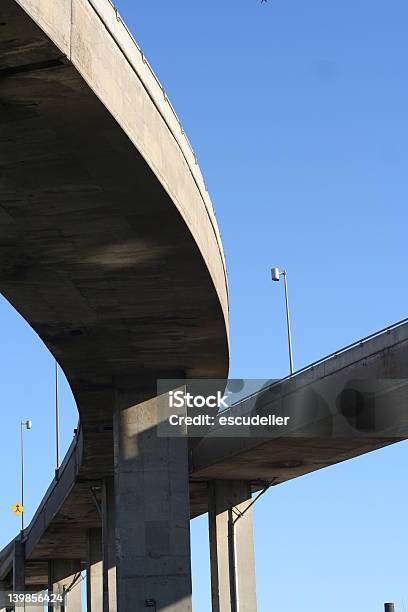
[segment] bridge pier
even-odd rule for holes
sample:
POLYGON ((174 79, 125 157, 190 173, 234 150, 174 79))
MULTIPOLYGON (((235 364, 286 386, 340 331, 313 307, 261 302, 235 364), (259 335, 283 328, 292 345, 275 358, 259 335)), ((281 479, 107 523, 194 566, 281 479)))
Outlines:
MULTIPOLYGON (((25 545, 20 539, 14 541, 13 568, 13 592, 25 592, 25 545)), ((15 610, 16 612, 24 609, 24 605, 16 605, 9 610, 15 610)))
MULTIPOLYGON (((25 606, 25 608, 23 604, 21 607, 16 607, 16 612, 44 612, 44 604, 30 604, 29 606, 25 606)), ((27 590, 35 592, 35 589, 28 588, 30 589, 27 590)))
POLYGON ((249 482, 237 480, 215 480, 209 484, 209 523, 212 607, 213 612, 256 612, 257 607, 252 510, 249 506, 251 502, 251 488, 249 482))
POLYGON ((79 561, 66 560, 60 559, 50 560, 48 567, 48 594, 61 594, 69 589, 69 591, 65 596, 64 603, 58 605, 54 605, 50 602, 48 606, 48 610, 54 612, 82 612, 81 587, 80 572, 81 574, 81 565, 79 561))
MULTIPOLYGON (((7 585, 6 585, 5 581, 0 581, 0 589, 2 592, 6 592, 11 590, 9 586, 7 585)), ((11 606, 7 606, 9 607, 0 608, 0 612, 12 612, 12 608, 11 606)))
POLYGON ((191 612, 191 580, 188 463, 187 438, 170 438, 158 437, 159 409, 155 382, 144 393, 121 394, 117 399, 114 417, 115 473, 117 564, 118 612, 146 612, 147 608, 177 612, 191 612))
POLYGON ((102 529, 90 529, 88 532, 88 552, 87 575, 87 612, 103 612, 103 561, 102 538, 102 529))
POLYGON ((13 592, 19 591, 20 592, 25 591, 25 545, 20 539, 14 540, 13 565, 13 592))
POLYGON ((104 479, 102 495, 102 533, 103 555, 103 612, 117 612, 117 607, 116 567, 116 545, 115 541, 116 523, 114 484, 114 477, 104 479))

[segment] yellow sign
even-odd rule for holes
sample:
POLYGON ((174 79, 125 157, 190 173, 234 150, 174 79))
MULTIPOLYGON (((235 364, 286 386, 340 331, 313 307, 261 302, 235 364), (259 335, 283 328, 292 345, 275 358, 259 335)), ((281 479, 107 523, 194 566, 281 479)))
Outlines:
POLYGON ((23 514, 24 510, 24 508, 22 504, 20 503, 16 503, 11 509, 14 514, 19 515, 23 514))

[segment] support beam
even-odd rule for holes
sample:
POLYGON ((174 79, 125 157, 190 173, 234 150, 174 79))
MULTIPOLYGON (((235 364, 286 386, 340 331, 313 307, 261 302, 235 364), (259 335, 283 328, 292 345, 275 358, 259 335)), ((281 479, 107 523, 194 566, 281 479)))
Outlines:
MULTIPOLYGON (((14 541, 13 571, 13 592, 25 592, 25 545, 20 539, 14 541)), ((19 612, 24 610, 24 604, 20 605, 16 605, 10 609, 14 610, 15 612, 19 612)))
MULTIPOLYGON (((0 592, 5 592, 7 590, 4 581, 0 580, 0 592)), ((0 607, 0 612, 7 612, 6 608, 4 607, 0 607)))
POLYGON ((103 612, 117 612, 116 577, 116 556, 115 533, 115 504, 114 481, 113 477, 104 480, 103 486, 102 503, 102 531, 103 553, 103 612))
POLYGON ((211 569, 212 612, 257 612, 253 531, 252 510, 249 506, 251 502, 251 488, 249 483, 245 481, 217 480, 209 483, 209 526, 211 569))
MULTIPOLYGON (((9 587, 7 588, 6 582, 1 580, 0 583, 0 591, 4 593, 6 592, 10 592, 11 589, 9 587)), ((12 608, 10 607, 2 607, 1 609, 0 607, 0 612, 8 612, 12 610, 12 608)), ((2 603, 6 603, 6 599, 5 601, 2 603)))
POLYGON ((50 603, 48 607, 50 612, 82 612, 81 587, 81 565, 79 561, 64 560, 58 559, 49 562, 48 579, 49 577, 48 593, 64 594, 64 603, 56 605, 50 603))
POLYGON ((14 541, 13 569, 13 592, 21 592, 25 591, 25 546, 23 542, 19 539, 14 541))
POLYGON ((87 612, 103 612, 103 568, 102 533, 102 529, 90 529, 88 532, 88 552, 87 575, 87 612))
POLYGON ((191 583, 188 458, 186 437, 176 438, 159 437, 157 429, 160 411, 155 382, 144 394, 121 394, 117 399, 114 416, 115 485, 116 511, 118 612, 146 612, 146 608, 176 612, 191 612, 191 583))

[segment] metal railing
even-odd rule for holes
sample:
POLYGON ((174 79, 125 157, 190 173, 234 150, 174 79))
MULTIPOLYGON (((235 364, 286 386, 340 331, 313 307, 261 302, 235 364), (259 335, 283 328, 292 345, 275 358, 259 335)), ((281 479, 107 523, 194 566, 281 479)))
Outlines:
POLYGON ((334 359, 345 352, 351 349, 362 345, 366 342, 384 334, 388 334, 393 330, 403 325, 408 323, 408 318, 405 318, 380 330, 362 338, 350 344, 345 346, 340 349, 325 356, 284 377, 261 389, 251 394, 219 412, 218 414, 222 414, 231 410, 260 394, 265 392, 300 374, 313 369, 319 365, 331 359, 334 359))

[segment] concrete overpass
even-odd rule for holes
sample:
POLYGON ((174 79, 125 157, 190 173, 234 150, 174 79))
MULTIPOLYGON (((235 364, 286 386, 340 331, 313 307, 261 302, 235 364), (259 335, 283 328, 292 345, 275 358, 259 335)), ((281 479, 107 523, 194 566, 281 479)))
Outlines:
MULTIPOLYGON (((194 154, 164 91, 112 5, 106 0, 3 0, 0 10, 0 80, 1 120, 0 291, 31 325, 62 366, 73 391, 80 415, 80 427, 65 459, 28 528, 0 553, 0 579, 4 587, 24 590, 69 588, 66 610, 79 611, 80 601, 76 578, 86 566, 88 585, 88 611, 138 611, 151 607, 168 612, 191 611, 189 519, 209 510, 210 522, 213 611, 234 611, 255 612, 256 604, 250 493, 405 438, 402 431, 355 431, 332 435, 344 415, 335 418, 329 433, 326 413, 320 436, 299 430, 303 435, 271 439, 265 436, 227 437, 211 430, 203 440, 157 438, 157 378, 226 378, 228 370, 228 300, 224 256, 212 206, 194 154), (233 508, 244 514, 238 522, 230 521, 233 508)), ((257 397, 255 409, 285 396, 301 411, 304 400, 302 389, 325 380, 331 389, 355 378, 406 378, 407 327, 400 326, 297 375, 257 397)), ((233 410, 248 410, 242 404, 233 410)))
MULTIPOLYGON (((112 430, 116 429, 116 495, 123 500, 116 517, 116 541, 122 560, 117 575, 119 610, 139 610, 154 591, 159 607, 189 610, 191 593, 187 458, 186 441, 162 445, 152 468, 153 480, 137 478, 141 464, 154 453, 158 443, 147 438, 137 455, 133 450, 133 438, 143 427, 143 402, 152 400, 147 409, 153 419, 157 377, 163 376, 225 377, 228 370, 228 303, 224 256, 212 206, 194 154, 161 85, 108 0, 5 0, 0 7, 1 184, 0 233, 0 290, 40 336, 61 365, 71 385, 80 413, 82 446, 81 479, 92 481, 113 472, 112 430), (167 493, 174 483, 174 471, 181 481, 171 496, 167 493), (139 514, 141 530, 131 528, 139 514), (142 532, 146 540, 142 551, 139 545, 142 532), (159 552, 156 534, 162 534, 159 552)), ((22 574, 14 572, 15 587, 24 587, 22 574)), ((113 497, 108 497, 109 512, 113 511, 113 497)))
MULTIPOLYGON (((276 383, 232 407, 227 414, 265 414, 278 411, 277 404, 285 406, 285 413, 298 418, 292 430, 284 436, 255 431, 239 438, 220 428, 211 431, 193 447, 189 460, 190 518, 205 512, 210 512, 210 539, 212 546, 213 607, 223 609, 231 607, 230 583, 231 571, 227 532, 229 520, 228 511, 232 506, 245 513, 236 526, 240 531, 235 535, 236 558, 244 564, 237 570, 248 579, 239 597, 249 611, 254 604, 250 597, 255 593, 255 575, 247 561, 253 559, 252 520, 250 505, 251 494, 262 489, 389 445, 407 438, 408 423, 406 407, 408 396, 407 378, 408 368, 408 322, 403 322, 361 341, 306 368, 293 376, 276 383), (351 389, 369 391, 370 398, 375 397, 375 406, 369 398, 363 405, 346 394, 351 389), (253 586, 247 586, 253 576, 253 586)), ((112 519, 109 515, 109 495, 113 495, 113 467, 102 476, 84 471, 84 436, 81 426, 57 475, 51 485, 24 535, 25 551, 25 583, 27 589, 45 588, 48 584, 51 566, 81 569, 88 567, 88 580, 92 579, 92 561, 90 543, 96 548, 96 565, 109 553, 101 545, 107 542, 112 519)), ((0 578, 11 586, 18 539, 11 543, 0 553, 0 578)), ((88 588, 102 594, 103 568, 101 564, 99 584, 96 576, 88 588)), ((104 435, 107 449, 112 443, 112 436, 104 435)), ((98 609, 99 598, 92 609, 98 609)), ((70 573, 65 578, 70 580, 74 574, 70 573)))

